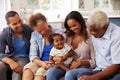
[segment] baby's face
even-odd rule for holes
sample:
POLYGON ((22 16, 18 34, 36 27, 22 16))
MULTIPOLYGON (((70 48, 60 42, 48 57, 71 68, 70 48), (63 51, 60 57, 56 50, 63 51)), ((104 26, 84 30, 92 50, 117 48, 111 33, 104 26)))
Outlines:
POLYGON ((64 46, 64 39, 61 39, 63 38, 59 35, 57 35, 53 38, 54 42, 53 40, 53 46, 58 49, 62 49, 64 46))

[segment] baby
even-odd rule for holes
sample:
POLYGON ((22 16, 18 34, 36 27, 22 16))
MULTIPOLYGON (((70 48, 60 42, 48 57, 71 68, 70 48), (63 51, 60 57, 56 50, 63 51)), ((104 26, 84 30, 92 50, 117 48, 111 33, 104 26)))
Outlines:
POLYGON ((52 50, 51 48, 50 57, 50 61, 51 61, 55 64, 52 64, 53 67, 60 68, 66 71, 70 69, 70 65, 73 59, 73 57, 68 57, 65 61, 61 62, 56 62, 54 59, 54 57, 60 56, 62 58, 67 54, 72 52, 73 54, 74 52, 71 48, 66 42, 65 44, 64 38, 61 34, 55 33, 56 34, 52 34, 49 38, 50 45, 51 43, 53 46, 52 50))

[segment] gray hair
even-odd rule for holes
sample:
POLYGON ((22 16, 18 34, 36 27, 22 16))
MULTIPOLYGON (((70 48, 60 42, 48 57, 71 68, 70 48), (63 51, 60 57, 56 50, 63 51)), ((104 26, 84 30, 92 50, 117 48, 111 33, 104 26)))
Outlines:
POLYGON ((108 27, 107 26, 109 23, 109 19, 107 15, 105 15, 107 14, 102 11, 94 11, 93 14, 88 17, 87 22, 88 26, 90 26, 94 28, 95 29, 100 29, 104 27, 108 27))

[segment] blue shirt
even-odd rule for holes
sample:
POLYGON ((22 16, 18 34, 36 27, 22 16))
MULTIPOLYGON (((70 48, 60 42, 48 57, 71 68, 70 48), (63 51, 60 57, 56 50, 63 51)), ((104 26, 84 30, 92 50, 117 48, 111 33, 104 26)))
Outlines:
POLYGON ((50 52, 53 46, 51 45, 45 45, 44 47, 43 54, 41 58, 41 60, 45 61, 49 61, 49 58, 50 52))
POLYGON ((120 27, 119 27, 116 25, 110 23, 110 24, 107 30, 103 36, 104 37, 98 38, 96 38, 92 36, 92 40, 96 53, 96 65, 97 65, 96 69, 99 70, 103 70, 109 66, 113 64, 120 64, 120 57, 119 59, 120 55, 120 27))
POLYGON ((17 38, 15 35, 14 37, 14 41, 13 46, 14 44, 14 49, 15 51, 14 52, 16 56, 24 57, 28 57, 27 51, 27 47, 24 40, 22 39, 24 38, 17 38))

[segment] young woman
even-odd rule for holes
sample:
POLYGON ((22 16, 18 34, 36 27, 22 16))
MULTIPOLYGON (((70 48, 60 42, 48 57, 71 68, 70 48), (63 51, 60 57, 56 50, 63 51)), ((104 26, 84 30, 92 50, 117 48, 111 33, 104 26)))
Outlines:
POLYGON ((95 59, 94 50, 91 42, 88 35, 86 25, 84 20, 82 16, 79 12, 75 11, 72 11, 66 16, 64 24, 66 31, 66 42, 67 42, 69 46, 71 46, 74 51, 76 52, 78 56, 73 58, 77 60, 76 61, 72 62, 71 66, 71 70, 67 71, 66 74, 65 73, 65 71, 61 69, 56 68, 52 68, 48 69, 47 74, 47 78, 45 79, 50 80, 57 80, 63 76, 66 75, 65 76, 65 80, 77 80, 78 76, 83 74, 80 74, 80 71, 84 71, 82 72, 88 71, 89 73, 89 69, 87 68, 91 68, 95 67, 95 59))

